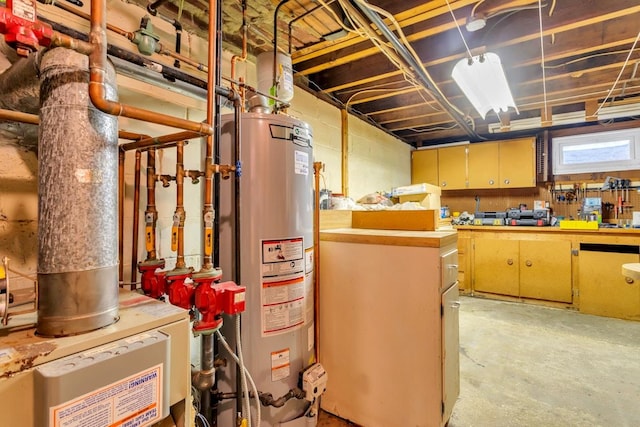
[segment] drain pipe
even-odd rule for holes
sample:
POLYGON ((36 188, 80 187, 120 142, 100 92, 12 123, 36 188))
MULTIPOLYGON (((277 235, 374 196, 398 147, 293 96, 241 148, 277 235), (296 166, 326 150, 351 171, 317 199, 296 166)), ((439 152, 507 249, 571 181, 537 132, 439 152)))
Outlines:
MULTIPOLYGON (((88 74, 87 57, 72 50, 57 48, 45 52, 41 62, 41 72, 39 144, 38 287, 39 296, 37 333, 46 336, 65 336, 78 334, 101 328, 118 320, 118 299, 117 198, 118 126, 117 118, 93 109, 87 92, 88 74)), ((104 91, 112 100, 117 98, 114 69, 105 63, 102 73, 104 91)))
POLYGON ((442 106, 454 120, 472 139, 477 140, 481 138, 467 122, 460 112, 455 109, 444 96, 437 87, 433 81, 426 73, 423 67, 399 40, 396 36, 387 26, 377 13, 368 8, 365 0, 356 0, 353 4, 371 21, 391 44, 396 52, 415 73, 420 82, 442 106))

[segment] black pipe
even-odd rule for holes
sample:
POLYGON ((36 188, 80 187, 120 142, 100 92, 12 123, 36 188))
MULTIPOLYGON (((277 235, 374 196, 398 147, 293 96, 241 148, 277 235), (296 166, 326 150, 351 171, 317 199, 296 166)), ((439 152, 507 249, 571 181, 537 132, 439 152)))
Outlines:
POLYGON ((443 107, 447 112, 466 133, 470 137, 475 140, 480 140, 479 136, 460 113, 454 108, 450 104, 439 91, 429 76, 424 72, 422 67, 415 58, 398 39, 382 20, 378 14, 366 6, 358 2, 354 2, 355 6, 372 22, 391 44, 396 51, 411 69, 413 69, 419 81, 443 107))
MULTIPOLYGON (((288 51, 291 56, 292 50, 292 27, 293 23, 307 16, 324 7, 323 5, 319 5, 315 7, 294 18, 289 22, 288 27, 288 51)), ((335 0, 331 0, 326 3, 326 4, 330 4, 335 0)))
MULTIPOLYGON (((220 199, 220 189, 221 179, 220 174, 214 174, 214 193, 213 202, 214 216, 213 233, 214 237, 213 254, 213 266, 220 266, 220 223, 219 216, 221 200, 220 199)), ((221 164, 221 149, 220 145, 221 133, 221 107, 220 102, 215 102, 214 129, 214 145, 213 160, 215 164, 221 164)), ((216 87, 220 86, 222 77, 221 69, 222 53, 222 43, 217 43, 215 56, 216 66, 214 79, 216 87)), ((217 427, 219 397, 211 397, 210 413, 211 415, 210 423, 211 427, 217 427)), ((222 40, 222 2, 217 2, 216 40, 222 40)), ((217 359, 219 355, 219 344, 217 335, 214 333, 213 342, 213 346, 214 358, 217 359)), ((215 375, 212 389, 217 391, 217 375, 215 375)))
MULTIPOLYGON (((277 65, 277 48, 278 40, 277 21, 278 23, 277 17, 280 7, 287 3, 287 2, 291 0, 281 0, 276 7, 274 12, 273 27, 273 71, 273 80, 272 80, 274 91, 273 95, 277 98, 277 65)), ((274 108, 274 114, 277 110, 277 108, 274 108)))
MULTIPOLYGON (((116 46, 109 44, 107 51, 108 54, 123 60, 150 70, 162 70, 158 72, 168 79, 178 80, 196 87, 207 90, 207 82, 184 72, 151 60, 116 46)), ((55 22, 39 16, 38 19, 52 26, 53 29, 76 39, 84 41, 89 41, 89 37, 85 34, 77 31, 55 22)), ((223 87, 216 85, 215 92, 218 95, 226 98, 232 100, 236 98, 237 94, 229 88, 223 87)))
POLYGON ((157 8, 161 6, 163 4, 167 2, 167 0, 157 0, 152 3, 151 3, 147 6, 147 10, 151 15, 156 16, 157 12, 157 8))
MULTIPOLYGON (((174 19, 173 23, 176 33, 175 52, 179 54, 181 51, 181 42, 182 26, 180 22, 174 19)), ((179 68, 180 68, 180 61, 176 58, 174 62, 174 67, 179 68)), ((220 82, 216 82, 217 85, 220 82)))

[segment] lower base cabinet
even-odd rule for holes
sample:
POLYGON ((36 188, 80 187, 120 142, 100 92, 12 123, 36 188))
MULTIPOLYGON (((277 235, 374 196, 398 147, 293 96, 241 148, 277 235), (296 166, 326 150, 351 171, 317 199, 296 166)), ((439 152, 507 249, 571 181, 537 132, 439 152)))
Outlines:
POLYGON ((484 292, 516 297, 571 303, 572 297, 571 243, 567 241, 555 240, 513 240, 482 238, 476 238, 474 242, 474 262, 473 275, 475 291, 484 292))
POLYGON ((621 273, 622 265, 626 263, 640 263, 639 247, 635 245, 589 244, 581 244, 579 256, 579 282, 580 286, 579 299, 580 311, 586 313, 597 315, 627 319, 640 320, 640 281, 624 277, 621 273))

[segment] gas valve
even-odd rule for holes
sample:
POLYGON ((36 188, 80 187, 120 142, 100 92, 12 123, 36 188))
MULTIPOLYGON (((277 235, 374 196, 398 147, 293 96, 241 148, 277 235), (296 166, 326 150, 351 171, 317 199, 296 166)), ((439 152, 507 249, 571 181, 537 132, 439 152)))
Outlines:
POLYGON ((238 285, 232 281, 220 283, 213 283, 209 279, 198 284, 195 293, 195 308, 201 313, 201 319, 195 322, 193 328, 194 334, 209 334, 215 332, 222 324, 222 319, 221 314, 225 313, 231 315, 238 314, 245 311, 245 304, 246 287, 238 285))
POLYGON ((160 272, 156 273, 156 269, 161 269, 165 267, 165 262, 163 258, 159 260, 148 260, 138 263, 138 269, 142 275, 141 282, 141 287, 145 295, 157 299, 161 297, 165 293, 166 281, 166 272, 160 272))
MULTIPOLYGON (((5 42, 10 46, 14 48, 19 55, 26 56, 37 50, 39 46, 49 46, 54 32, 51 26, 36 20, 36 5, 35 0, 6 0, 6 7, 0 7, 0 33, 4 35, 5 42)), ((0 1, 0 5, 4 5, 4 1, 0 1)))

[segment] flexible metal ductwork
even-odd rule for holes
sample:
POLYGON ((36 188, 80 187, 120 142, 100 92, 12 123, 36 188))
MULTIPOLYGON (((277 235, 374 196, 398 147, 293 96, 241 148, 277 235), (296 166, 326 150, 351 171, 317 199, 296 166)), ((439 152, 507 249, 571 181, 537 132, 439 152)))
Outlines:
MULTIPOLYGON (((118 135, 117 118, 101 112, 93 107, 88 94, 89 73, 87 56, 65 49, 59 48, 48 51, 42 58, 41 69, 39 152, 39 204, 38 233, 39 237, 38 286, 39 299, 37 333, 48 336, 65 336, 91 331, 111 324, 118 319, 117 173, 118 167, 118 135)), ((110 100, 117 101, 114 68, 107 63, 105 74, 106 97, 110 100)))

